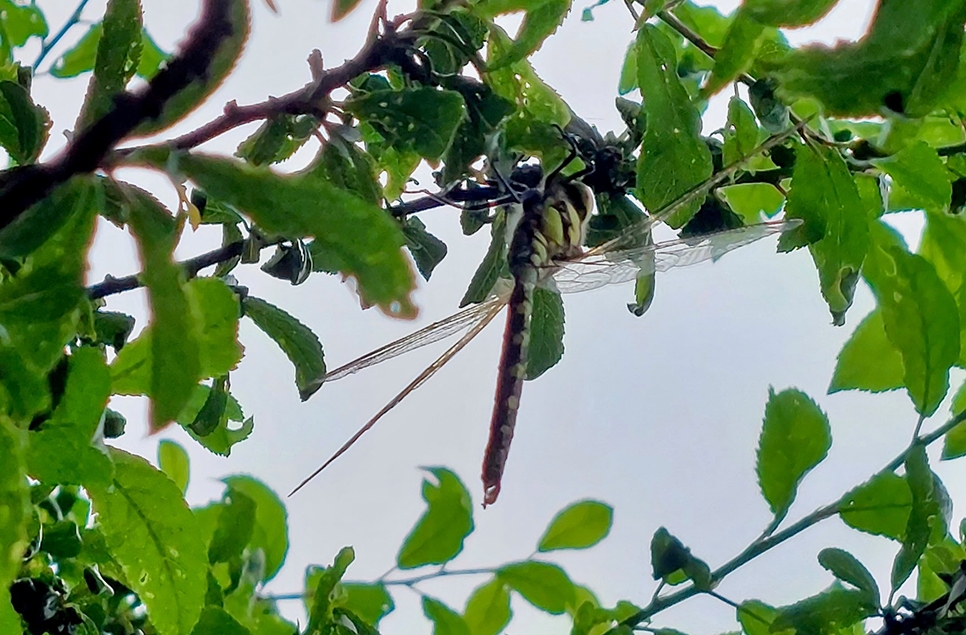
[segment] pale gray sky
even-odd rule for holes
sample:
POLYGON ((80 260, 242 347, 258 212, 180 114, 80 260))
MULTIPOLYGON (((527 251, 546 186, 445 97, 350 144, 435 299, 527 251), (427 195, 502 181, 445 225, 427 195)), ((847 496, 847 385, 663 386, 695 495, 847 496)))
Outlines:
MULTIPOLYGON (((838 350, 873 303, 867 289, 861 287, 845 328, 832 327, 808 253, 777 255, 772 238, 711 263, 661 275, 652 309, 641 319, 624 309, 633 291, 625 285, 566 297, 566 352, 562 363, 526 387, 500 503, 476 514, 477 528, 453 568, 492 566, 528 556, 553 513, 576 499, 597 498, 615 506, 615 523, 610 537, 590 551, 550 554, 577 582, 591 587, 606 605, 623 598, 645 605, 655 586, 650 577, 649 540, 662 524, 714 567, 740 552, 771 520, 754 478, 754 455, 768 388, 798 387, 813 397, 829 415, 834 439, 830 457, 805 480, 789 518, 793 521, 867 478, 903 449, 917 418, 904 393, 825 395, 838 350)), ((436 377, 402 404, 354 448, 288 503, 291 544, 286 566, 269 588, 276 593, 300 591, 305 564, 328 564, 341 546, 352 544, 358 556, 347 577, 371 580, 391 567, 401 541, 423 509, 420 466, 446 465, 460 475, 480 503, 480 464, 488 430, 501 328, 493 325, 436 377)), ((250 472, 284 496, 442 350, 419 351, 325 387, 307 403, 299 403, 291 366, 274 344, 248 323, 242 323, 246 357, 232 377, 233 390, 255 422, 255 433, 225 460, 209 454, 174 426, 158 436, 146 437, 145 404, 139 399, 119 398, 114 405, 129 418, 128 433, 116 444, 154 459, 161 437, 182 442, 193 458, 189 501, 198 505, 221 494, 220 476, 250 472)), ((453 312, 486 246, 482 234, 468 240, 460 234, 457 210, 441 209, 420 216, 450 247, 450 254, 415 296, 422 312, 416 322, 395 322, 374 311, 361 312, 354 295, 335 278, 319 275, 294 288, 251 267, 237 269, 237 278, 255 293, 299 317, 321 337, 330 368, 453 312)), ((357 51, 375 2, 367 0, 343 23, 328 25, 329 3, 312 0, 279 0, 279 17, 254 0, 253 36, 236 72, 208 104, 178 129, 186 131, 216 116, 227 100, 249 103, 299 87, 309 78, 305 58, 316 47, 329 65, 336 65, 357 51)), ((588 121, 605 130, 621 125, 613 104, 623 54, 633 36, 627 10, 617 0, 595 10, 595 22, 580 23, 581 0, 577 0, 568 21, 534 58, 535 69, 588 121)), ((778 606, 826 588, 832 577, 817 564, 816 553, 826 545, 850 549, 886 587, 896 545, 851 531, 834 518, 727 578, 718 591, 736 601, 755 597, 778 606)), ((658 616, 655 624, 708 635, 735 629, 732 609, 711 599, 696 599, 658 616)), ((859 37, 869 21, 870 0, 847 0, 814 28, 788 33, 793 42, 859 37)), ((54 148, 62 145, 60 131, 73 126, 87 77, 69 82, 37 81, 34 95, 54 115, 54 148)), ((196 1, 144 0, 146 23, 161 45, 170 50, 197 13, 196 1)), ((131 240, 105 222, 97 235, 90 280, 138 269, 131 240)), ((402 588, 394 593, 398 610, 383 622, 384 634, 429 633, 416 594, 402 588)), ((568 619, 543 616, 515 597, 513 632, 566 632, 568 619)), ((460 610, 469 591, 484 579, 450 578, 421 588, 460 610)), ((185 258, 214 246, 221 237, 208 231, 187 237, 178 253, 185 258)), ((956 500, 963 500, 964 469, 955 465, 938 469, 956 500)), ((112 298, 109 307, 145 316, 143 292, 112 298)), ((722 120, 727 94, 710 107, 705 129, 715 129, 722 120)), ((173 193, 161 178, 135 175, 172 203, 173 193)), ((227 135, 209 148, 230 153, 242 135, 227 135)), ((411 11, 411 3, 393 2, 391 12, 411 11)), ((902 226, 914 236, 917 219, 905 218, 902 226)), ((289 616, 300 616, 298 603, 285 603, 289 616)), ((719 2, 728 11, 738 2, 719 2)))

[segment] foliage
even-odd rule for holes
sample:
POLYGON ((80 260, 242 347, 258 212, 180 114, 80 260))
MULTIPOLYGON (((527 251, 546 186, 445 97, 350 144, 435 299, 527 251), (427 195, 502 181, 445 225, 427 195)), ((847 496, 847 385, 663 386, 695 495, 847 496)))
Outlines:
MULTIPOLYGON (((688 2, 627 1, 637 33, 623 65, 616 104, 627 128, 604 134, 582 121, 529 62, 572 9, 569 0, 419 3, 417 12, 390 21, 381 4, 359 55, 332 69, 311 56, 312 81, 284 96, 241 107, 183 134, 145 143, 133 139, 166 131, 196 109, 233 71, 252 27, 249 0, 204 0, 200 17, 176 52, 167 55, 150 38, 138 0, 110 0, 98 17, 83 2, 53 35, 41 3, 0 0, 0 140, 9 164, 0 174, 0 632, 128 635, 376 633, 400 589, 445 576, 478 576, 482 580, 460 611, 424 594, 422 608, 436 633, 495 635, 508 628, 514 595, 549 614, 569 616, 574 634, 677 632, 649 625, 656 614, 699 594, 708 594, 732 605, 744 633, 856 634, 874 619, 882 635, 962 631, 966 608, 966 544, 952 535, 952 503, 925 449, 944 439, 943 460, 966 456, 966 385, 952 399, 951 418, 922 432, 950 395, 951 368, 966 368, 966 69, 962 63, 966 0, 881 1, 866 37, 831 47, 791 47, 780 29, 813 23, 834 7, 836 0, 745 0, 731 16, 688 2), (448 201, 464 204, 461 224, 468 235, 490 225, 491 243, 463 302, 482 303, 509 274, 507 243, 514 243, 506 196, 548 202, 544 177, 556 169, 591 189, 596 201, 584 245, 633 253, 635 296, 627 307, 639 317, 652 303, 658 262, 651 246, 650 223, 665 222, 686 241, 708 240, 714 256, 715 240, 784 211, 780 251, 808 250, 834 324, 843 325, 860 279, 871 288, 877 304, 842 349, 828 390, 905 390, 919 415, 909 447, 869 480, 787 525, 800 483, 827 455, 832 444, 830 420, 816 399, 795 388, 768 391, 756 460, 757 482, 774 519, 744 551, 714 569, 663 526, 649 542, 657 591, 644 607, 625 600, 607 608, 555 563, 536 556, 478 569, 449 569, 475 527, 472 494, 453 471, 431 467, 422 491, 427 510, 403 539, 391 574, 372 582, 347 580, 356 553, 349 547, 306 572, 304 629, 285 619, 263 587, 281 569, 288 551, 287 514, 276 493, 249 476, 230 477, 221 500, 191 509, 183 496, 190 476, 186 451, 169 441, 161 445, 158 468, 109 444, 124 432, 124 419, 107 406, 116 394, 148 397, 152 432, 176 422, 207 450, 224 456, 254 428, 231 389, 231 374, 244 357, 238 323, 249 318, 292 362, 297 393, 306 400, 328 379, 321 340, 297 317, 238 286, 230 272, 275 249, 261 271, 296 285, 319 272, 355 278, 361 302, 396 317, 411 317, 415 269, 427 280, 449 250, 416 215, 448 201), (816 555, 835 580, 827 589, 783 607, 724 598, 713 589, 731 572, 835 515, 855 530, 891 539, 898 547, 887 587, 846 550, 828 547, 816 555), (88 73, 90 86, 64 151, 43 162, 51 120, 30 93, 34 74, 73 78, 88 73), (83 287, 92 233, 99 216, 128 231, 137 243, 143 271, 83 287), (162 171, 182 199, 176 211, 114 173, 120 167, 162 171), (223 245, 181 263, 173 258, 187 225, 220 227, 223 245), (108 297, 144 286, 150 317, 134 338, 135 317, 108 310, 108 297), (197 146, 251 121, 262 124, 231 157, 204 155, 197 146), (908 210, 924 212, 924 237, 915 252, 889 227, 887 215, 908 210), (700 117, 709 97, 735 84, 724 128, 703 135, 700 117), (421 198, 405 190, 412 174, 423 163, 435 167, 436 192, 421 198), (323 141, 314 159, 298 173, 274 168, 315 140, 323 141), (510 13, 524 14, 513 37, 495 20, 510 13), (917 571, 917 599, 896 595, 917 571), (41 49, 31 65, 23 59, 30 45, 41 49)), ((605 503, 585 499, 561 511, 536 540, 534 554, 594 547, 610 533, 614 511, 605 503)), ((564 312, 558 295, 543 289, 535 298, 527 378, 538 377, 563 357, 564 312)), ((333 20, 352 12, 357 0, 336 0, 333 20)))

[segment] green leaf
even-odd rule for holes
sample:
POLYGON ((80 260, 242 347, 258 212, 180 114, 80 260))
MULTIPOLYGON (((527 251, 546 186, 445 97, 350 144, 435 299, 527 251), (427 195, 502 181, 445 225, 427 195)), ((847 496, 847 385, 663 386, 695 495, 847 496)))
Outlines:
POLYGON ((865 593, 834 586, 819 594, 808 598, 789 606, 778 609, 779 614, 772 623, 770 628, 772 632, 793 628, 798 633, 813 633, 823 635, 833 635, 875 614, 879 607, 869 603, 865 593))
POLYGON ((595 545, 608 535, 613 521, 613 508, 602 502, 590 500, 575 503, 562 510, 555 516, 539 541, 537 549, 540 553, 563 549, 583 549, 595 545))
MULTIPOLYGON (((177 421, 189 434, 194 439, 210 451, 221 456, 229 456, 233 446, 248 438, 253 430, 254 422, 252 418, 245 418, 240 406, 233 396, 225 390, 219 390, 223 396, 215 398, 221 403, 212 400, 212 389, 204 385, 197 385, 188 403, 179 415, 177 421), (236 427, 233 423, 242 424, 236 427)), ((224 388, 224 382, 220 380, 215 382, 215 388, 224 388)))
POLYGON ((904 583, 915 569, 929 542, 934 523, 942 522, 941 535, 945 536, 948 531, 947 523, 949 510, 944 510, 946 496, 929 466, 925 446, 921 443, 916 443, 907 453, 905 461, 906 480, 912 495, 912 504, 908 520, 902 540, 902 546, 894 561, 892 571, 892 585, 893 593, 904 583))
POLYGON ((537 561, 526 561, 502 566, 496 572, 497 578, 508 587, 518 593, 535 607, 553 615, 560 615, 574 604, 576 596, 575 586, 563 569, 556 565, 537 561))
POLYGON ((26 210, 0 231, 0 257, 12 259, 26 257, 42 246, 46 241, 56 234, 65 223, 75 215, 84 213, 86 207, 92 204, 92 196, 81 185, 82 181, 75 179, 55 189, 41 201, 26 210))
POLYGON ((0 79, 0 146, 7 150, 11 158, 19 164, 33 163, 38 157, 48 138, 51 121, 47 112, 44 108, 35 104, 26 89, 16 82, 0 79))
POLYGON ((917 3, 897 2, 881 2, 867 34, 856 43, 840 43, 834 47, 802 47, 764 64, 764 69, 779 80, 782 92, 789 103, 799 96, 811 96, 821 101, 826 114, 852 116, 878 116, 884 107, 911 117, 926 115, 943 96, 955 77, 963 38, 964 4, 961 0, 925 0, 917 3))
POLYGON ((842 498, 839 507, 839 514, 846 524, 860 531, 876 535, 881 535, 900 541, 905 533, 912 504, 912 494, 906 479, 891 472, 885 472, 877 475, 867 482, 854 489, 842 498))
POLYGON ((819 20, 831 10, 839 0, 745 0, 742 10, 746 12, 758 22, 777 27, 781 26, 788 27, 802 26, 810 24, 819 20))
POLYGON ((55 61, 50 70, 51 75, 57 78, 66 78, 75 77, 85 72, 93 70, 96 58, 98 46, 103 28, 103 24, 99 22, 90 26, 88 30, 77 42, 73 47, 65 52, 55 61))
POLYGON ((208 559, 211 564, 222 562, 230 562, 233 558, 240 557, 251 541, 254 534, 257 510, 256 501, 239 491, 230 489, 223 496, 221 511, 218 517, 218 522, 208 547, 208 559))
POLYGON ((903 369, 902 358, 899 352, 887 338, 881 311, 875 310, 864 318, 839 353, 835 370, 828 390, 829 394, 843 390, 855 389, 876 392, 898 389, 903 387, 903 369))
POLYGON ((197 521, 189 509, 176 485, 162 473, 140 458, 112 448, 109 453, 116 467, 111 485, 88 487, 110 555, 123 572, 126 585, 136 592, 147 609, 148 617, 159 635, 177 635, 189 633, 201 613, 205 594, 207 569, 204 544, 200 539, 197 521))
POLYGON ((427 596, 423 596, 422 603, 424 615, 433 623, 433 635, 470 635, 469 629, 466 623, 460 615, 442 603, 427 596))
POLYGON ((405 539, 397 556, 397 564, 400 569, 412 569, 429 564, 443 564, 453 559, 462 551, 464 540, 474 529, 471 497, 461 480, 452 472, 443 468, 430 468, 426 470, 438 480, 436 486, 426 478, 423 482, 422 495, 427 504, 427 509, 405 539))
POLYGON ((376 179, 373 157, 362 151, 354 144, 347 141, 336 135, 332 135, 322 149, 316 159, 312 172, 334 185, 350 192, 372 204, 379 204, 382 197, 382 190, 376 179))
MULTIPOLYGON (((956 458, 966 455, 966 422, 962 422, 957 425, 945 435, 943 449, 941 457, 943 461, 956 458)), ((953 416, 958 416, 966 410, 966 381, 957 392, 953 399, 951 410, 953 416)))
POLYGON ((875 580, 867 568, 850 553, 844 550, 835 548, 826 548, 819 553, 818 560, 820 564, 837 578, 851 585, 866 594, 865 601, 874 606, 879 606, 880 598, 878 587, 875 580))
POLYGON ((785 201, 785 196, 772 185, 765 183, 746 183, 721 188, 715 193, 722 197, 730 209, 741 217, 746 224, 754 224, 762 222, 762 215, 768 218, 774 217, 782 208, 785 201))
POLYGON ((622 96, 626 95, 638 87, 637 58, 638 57, 636 39, 628 47, 621 70, 618 86, 618 94, 622 96))
POLYGON ((291 157, 312 135, 319 125, 318 120, 308 115, 294 115, 278 114, 265 121, 256 131, 240 144, 235 154, 254 166, 267 165, 283 161, 291 157))
POLYGON ((0 10, 3 14, 3 28, 12 46, 17 47, 22 47, 30 37, 38 37, 44 39, 48 35, 49 29, 43 13, 39 7, 33 4, 27 5, 21 5, 9 0, 1 0, 0 5, 0 10))
POLYGON ((265 577, 263 581, 266 582, 275 576, 284 562, 288 547, 287 513, 283 504, 274 492, 258 480, 243 476, 231 476, 223 480, 229 488, 229 494, 238 492, 254 500, 257 506, 254 529, 250 547, 254 549, 262 549, 265 556, 265 577))
POLYGON ((147 288, 152 318, 150 344, 150 427, 153 432, 163 428, 176 418, 190 398, 202 374, 196 334, 197 322, 192 313, 191 306, 182 284, 183 271, 172 259, 177 236, 174 220, 156 199, 142 190, 129 186, 124 188, 128 196, 131 229, 135 236, 143 266, 142 278, 147 288))
POLYGON ((902 357, 904 371, 903 382, 918 412, 925 416, 932 416, 949 389, 949 369, 959 360, 960 352, 961 326, 959 322, 959 310, 953 297, 928 260, 895 247, 890 247, 884 257, 891 261, 893 268, 892 275, 877 282, 873 287, 883 318, 886 334, 902 357))
POLYGON ((962 249, 966 242, 966 218, 963 214, 935 213, 927 213, 925 227, 918 251, 921 255, 932 263, 937 273, 954 296, 958 294, 960 307, 960 325, 963 330, 963 337, 961 341, 959 366, 966 367, 966 320, 963 312, 966 308, 966 296, 963 295, 966 281, 966 250, 962 249))
POLYGON ((6 334, 5 339, 31 369, 45 373, 62 357, 65 344, 76 335, 77 308, 84 296, 84 275, 87 265, 87 255, 94 226, 94 191, 88 179, 75 178, 68 183, 62 201, 71 208, 68 220, 33 253, 29 261, 13 277, 5 279, 0 287, 0 325, 6 334))
POLYGON ((251 635, 252 631, 241 624, 222 608, 215 606, 206 606, 202 612, 198 621, 191 632, 191 635, 251 635))
POLYGON ((915 141, 890 157, 872 162, 891 177, 894 185, 902 188, 910 198, 909 200, 920 209, 941 212, 948 210, 952 194, 951 180, 953 175, 946 169, 936 150, 922 141, 915 141))
POLYGON ((152 79, 160 69, 162 64, 168 60, 171 56, 162 50, 155 42, 146 29, 142 29, 141 51, 139 64, 136 73, 138 76, 148 80, 152 79))
POLYGON ((500 54, 492 57, 487 63, 490 68, 499 69, 524 59, 539 49, 543 43, 562 23, 571 8, 571 0, 492 0, 473 7, 482 17, 490 19, 500 15, 523 11, 524 17, 511 46, 500 54))
POLYGON ((201 156, 181 156, 177 166, 210 195, 247 213, 266 232, 294 238, 314 236, 316 241, 333 252, 343 266, 343 273, 357 277, 364 303, 379 305, 385 312, 398 317, 410 317, 415 310, 408 297, 414 283, 411 270, 400 249, 404 241, 398 226, 379 208, 311 174, 288 176, 279 176, 265 169, 254 168, 232 160, 201 156))
POLYGON ((190 466, 188 454, 180 445, 171 440, 162 439, 158 447, 158 461, 160 470, 177 485, 182 494, 186 492, 189 481, 190 471, 190 466))
POLYGON ((357 7, 361 0, 336 0, 333 4, 330 19, 333 22, 339 21, 357 7))
POLYGON ((16 633, 20 627, 20 618, 10 605, 9 586, 18 576, 21 567, 23 554, 29 543, 27 524, 31 516, 30 497, 23 456, 24 433, 4 418, 0 416, 0 455, 5 458, 0 463, 0 509, 5 510, 0 516, 0 544, 5 546, 0 552, 0 628, 5 632, 16 633))
POLYGON ((512 616, 510 604, 510 597, 505 585, 497 576, 492 580, 478 587, 472 592, 467 600, 463 618, 468 628, 470 635, 497 635, 505 629, 512 616))
POLYGON ((710 590, 712 581, 710 567, 702 560, 692 555, 690 550, 678 539, 667 531, 664 527, 660 527, 655 533, 650 544, 652 571, 655 580, 663 580, 670 584, 678 584, 688 579, 692 580, 697 588, 710 590))
POLYGON ((275 306, 254 296, 248 295, 243 300, 244 315, 248 317, 280 347, 296 369, 296 383, 303 401, 313 394, 320 386, 326 372, 322 347, 317 337, 311 330, 289 314, 275 306))
POLYGON ((79 555, 82 549, 82 543, 77 524, 71 520, 62 520, 45 524, 43 530, 43 539, 39 548, 55 558, 73 558, 79 555))
POLYGON ((491 226, 491 240, 487 251, 472 278, 466 292, 460 302, 459 307, 462 308, 470 304, 482 302, 490 293, 500 276, 507 268, 507 256, 506 223, 504 214, 499 214, 491 226))
POLYGON ((425 224, 415 216, 410 216, 403 222, 402 229, 408 247, 419 271, 425 280, 429 280, 434 269, 447 254, 447 247, 441 240, 426 231, 425 224))
MULTIPOLYGON (((678 78, 676 59, 672 42, 655 27, 646 24, 638 33, 637 45, 638 55, 637 64, 640 89, 644 97, 643 107, 647 122, 642 151, 637 168, 637 196, 647 209, 653 212, 661 209, 709 177, 712 172, 712 159, 708 147, 700 136, 700 114, 691 102, 686 90, 678 78)), ((674 229, 683 226, 697 211, 700 201, 695 202, 677 211, 667 220, 674 229)))
POLYGON ((741 603, 736 610, 736 618, 741 625, 744 635, 770 635, 771 631, 770 626, 778 615, 778 610, 773 607, 758 600, 750 600, 741 603))
POLYGON ((836 325, 844 324, 846 310, 851 306, 860 269, 869 249, 868 218, 857 188, 844 161, 834 149, 813 150, 808 146, 801 146, 798 152, 786 212, 787 218, 799 218, 805 221, 802 226, 783 236, 778 247, 784 251, 807 243, 819 273, 822 292, 836 325))
POLYGON ((754 151, 759 142, 760 135, 758 126, 753 110, 742 100, 736 96, 729 101, 727 122, 724 132, 724 143, 722 160, 725 165, 729 165, 743 159, 754 151))
POLYGON ((102 117, 114 107, 115 97, 124 91, 130 79, 134 76, 140 60, 142 40, 142 18, 140 0, 109 0, 104 16, 94 64, 94 72, 89 84, 87 94, 76 126, 77 130, 81 130, 102 117))
POLYGON ((318 581, 314 593, 309 618, 308 633, 322 633, 333 621, 333 601, 336 597, 336 590, 349 565, 353 562, 355 555, 352 547, 344 547, 336 556, 331 566, 325 568, 318 577, 318 581))
POLYGON ((710 95, 717 92, 739 75, 749 69, 754 59, 756 51, 765 31, 765 26, 742 7, 735 16, 727 32, 724 43, 715 56, 715 61, 711 76, 703 90, 704 95, 710 95))
POLYGON ((563 338, 564 334, 564 307, 560 294, 537 286, 534 290, 532 315, 530 325, 530 335, 525 380, 534 380, 559 362, 564 352, 563 338))
POLYGON ((137 127, 134 134, 141 136, 145 136, 157 133, 175 124, 197 108, 220 86, 234 67, 242 53, 250 30, 250 13, 248 0, 232 0, 231 5, 227 10, 227 22, 219 25, 220 32, 227 36, 217 38, 217 47, 208 53, 208 64, 202 69, 195 69, 192 78, 188 85, 163 104, 160 114, 137 127))
POLYGON ((769 389, 769 400, 766 406, 762 431, 759 441, 756 466, 760 488, 776 519, 783 519, 795 498, 797 487, 806 474, 826 457, 831 444, 830 428, 827 417, 815 403, 804 393, 795 389, 788 389, 776 394, 773 389, 769 389))
POLYGON ((28 469, 31 476, 48 485, 63 483, 90 485, 109 483, 113 468, 100 443, 95 446, 93 441, 111 392, 111 380, 103 355, 98 349, 85 347, 77 350, 70 356, 66 384, 60 402, 50 418, 37 430, 29 432, 28 469))
POLYGON ((374 627, 378 626, 381 619, 394 610, 395 606, 392 598, 386 589, 385 585, 381 583, 366 584, 362 583, 346 583, 341 586, 345 592, 346 597, 342 605, 374 627))
POLYGON ((242 357, 243 349, 238 340, 238 325, 240 310, 238 297, 223 281, 215 278, 195 278, 186 284, 184 290, 197 326, 198 353, 201 366, 201 378, 222 376, 234 369, 242 357))
POLYGON ((461 121, 465 115, 464 101, 460 93, 454 91, 438 90, 431 87, 418 87, 401 90, 378 90, 345 100, 345 109, 360 119, 369 122, 391 147, 401 150, 410 150, 430 161, 438 161, 450 146, 461 121))

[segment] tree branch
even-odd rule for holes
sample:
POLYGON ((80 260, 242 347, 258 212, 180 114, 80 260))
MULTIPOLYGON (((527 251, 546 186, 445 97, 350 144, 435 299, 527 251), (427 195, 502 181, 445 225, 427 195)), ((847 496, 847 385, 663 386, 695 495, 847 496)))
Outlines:
MULTIPOLYGON (((245 241, 239 240, 219 248, 180 262, 180 266, 185 270, 186 275, 189 279, 194 277, 204 268, 222 263, 241 255, 245 241)), ((89 299, 94 300, 142 287, 144 283, 137 273, 119 278, 107 276, 103 282, 89 286, 86 291, 89 299)))
POLYGON ((111 110, 76 135, 59 156, 47 163, 19 167, 0 174, 0 229, 7 226, 30 206, 46 197, 53 189, 75 175, 89 173, 97 169, 110 151, 142 122, 158 116, 167 102, 191 82, 207 74, 214 54, 222 41, 234 35, 230 16, 232 0, 204 0, 201 19, 192 27, 180 52, 141 90, 133 93, 126 91, 116 96, 111 110))
MULTIPOLYGON (((814 511, 780 532, 755 540, 739 554, 711 573, 712 586, 715 586, 728 575, 758 556, 786 541, 819 522, 837 514, 847 492, 836 501, 814 511)), ((622 621, 619 625, 633 627, 640 623, 649 619, 659 612, 704 592, 693 584, 685 588, 665 596, 655 598, 644 608, 622 621)), ((916 444, 929 445, 966 420, 966 409, 945 423, 932 433, 919 437, 904 451, 873 476, 894 471, 902 466, 909 452, 916 444)))

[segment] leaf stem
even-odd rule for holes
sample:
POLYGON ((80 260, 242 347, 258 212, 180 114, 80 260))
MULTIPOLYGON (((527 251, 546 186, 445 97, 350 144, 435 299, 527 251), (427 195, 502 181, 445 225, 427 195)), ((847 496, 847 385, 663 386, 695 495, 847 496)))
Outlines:
POLYGON ((39 66, 49 53, 55 47, 71 28, 79 23, 82 13, 89 1, 90 0, 80 0, 77 7, 58 32, 50 39, 42 43, 42 48, 32 66, 33 71, 36 73, 39 66))

